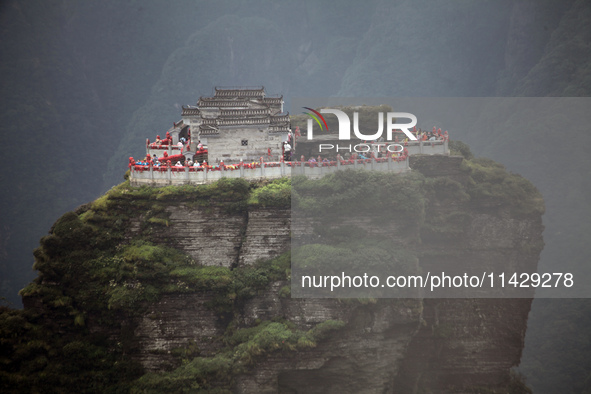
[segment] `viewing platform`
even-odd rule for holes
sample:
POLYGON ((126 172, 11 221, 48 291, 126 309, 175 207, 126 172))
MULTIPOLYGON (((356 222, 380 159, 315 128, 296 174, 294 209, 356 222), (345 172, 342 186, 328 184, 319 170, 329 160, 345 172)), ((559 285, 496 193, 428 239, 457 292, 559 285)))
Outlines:
POLYGON ((155 141, 146 140, 146 157, 139 161, 129 157, 130 181, 133 186, 145 185, 156 186, 191 184, 203 184, 216 181, 222 178, 269 179, 301 175, 311 178, 319 178, 337 171, 347 169, 402 173, 410 171, 409 155, 449 155, 448 133, 434 127, 432 132, 425 132, 414 127, 412 132, 394 129, 387 134, 392 141, 384 141, 382 137, 372 141, 363 141, 356 130, 357 138, 341 140, 337 134, 320 133, 314 138, 308 138, 309 126, 304 135, 300 133, 298 125, 292 133, 292 120, 289 113, 283 113, 283 95, 268 96, 262 87, 216 87, 212 97, 200 97, 196 105, 183 106, 181 121, 174 122, 162 139, 158 134, 155 141))
POLYGON ((265 179, 274 179, 302 175, 316 180, 339 170, 347 169, 401 173, 409 171, 408 156, 395 159, 391 157, 387 158, 356 159, 321 162, 298 161, 284 162, 267 162, 263 161, 245 164, 190 167, 186 166, 159 166, 130 164, 130 182, 132 186, 148 185, 153 186, 161 186, 191 184, 203 184, 213 182, 223 178, 242 178, 250 180, 265 179))
POLYGON ((218 165, 183 166, 165 165, 155 166, 151 164, 130 164, 130 181, 132 186, 139 186, 143 185, 160 186, 190 184, 203 184, 213 182, 223 178, 242 178, 250 180, 265 179, 273 179, 292 176, 303 175, 313 179, 317 179, 340 170, 350 169, 371 171, 404 173, 411 170, 408 159, 410 155, 424 154, 431 155, 449 155, 448 140, 439 141, 415 141, 407 143, 407 156, 360 159, 344 159, 339 156, 336 160, 319 162, 313 161, 266 162, 262 159, 256 162, 226 165, 222 163, 218 165))

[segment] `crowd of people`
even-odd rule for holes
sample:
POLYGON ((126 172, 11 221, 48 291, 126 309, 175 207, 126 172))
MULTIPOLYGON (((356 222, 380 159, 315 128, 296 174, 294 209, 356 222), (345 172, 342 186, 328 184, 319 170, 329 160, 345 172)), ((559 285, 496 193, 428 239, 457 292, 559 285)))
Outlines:
MULTIPOLYGON (((190 131, 185 135, 180 137, 177 144, 180 154, 170 155, 165 151, 161 158, 154 153, 151 157, 148 153, 145 159, 135 161, 130 156, 130 165, 140 166, 141 171, 151 166, 155 168, 168 167, 180 168, 187 167, 193 170, 205 169, 210 170, 228 169, 233 170, 241 168, 258 168, 263 165, 270 166, 272 162, 264 163, 262 156, 260 162, 244 163, 225 165, 222 161, 211 166, 207 162, 207 149, 199 140, 193 158, 186 160, 182 153, 184 149, 190 149, 191 141, 190 131)), ((341 164, 353 164, 362 160, 366 161, 372 159, 378 160, 389 159, 396 161, 406 160, 408 153, 409 138, 404 138, 401 142, 397 134, 394 139, 393 143, 398 144, 400 149, 392 151, 387 148, 389 144, 384 142, 383 137, 378 140, 370 142, 364 141, 367 149, 363 151, 346 153, 342 156, 338 154, 334 157, 323 157, 319 155, 317 158, 311 157, 307 160, 302 156, 298 163, 305 162, 311 167, 336 165, 339 160, 341 164)), ((411 132, 420 141, 443 141, 448 140, 448 131, 442 132, 441 128, 433 127, 432 131, 427 131, 414 127, 411 132)), ((300 134, 297 126, 295 134, 289 131, 286 140, 281 145, 282 153, 280 157, 285 162, 292 162, 295 156, 295 141, 300 134)), ((147 144, 150 149, 166 149, 172 145, 172 139, 170 132, 166 132, 166 138, 162 139, 157 135, 153 144, 147 139, 147 144)), ((272 155, 269 148, 269 160, 272 155)))
MULTIPOLYGON (((150 149, 168 149, 169 147, 173 149, 177 149, 181 151, 185 150, 189 150, 191 146, 191 135, 190 130, 188 130, 186 136, 180 136, 176 146, 173 146, 173 141, 172 137, 168 131, 166 133, 166 138, 162 139, 161 140, 160 135, 156 135, 156 139, 153 143, 147 138, 147 147, 150 149)), ((197 150, 203 151, 204 147, 200 140, 198 141, 197 150)))
POLYGON ((172 145, 172 138, 169 132, 167 130, 166 134, 166 138, 162 139, 161 139, 160 135, 157 135, 155 141, 151 143, 149 139, 147 140, 147 144, 150 149, 166 149, 170 146, 172 145))
POLYGON ((432 131, 426 132, 419 128, 414 127, 412 133, 416 136, 418 141, 443 141, 448 139, 448 132, 446 131, 442 132, 441 128, 437 128, 434 126, 432 131))

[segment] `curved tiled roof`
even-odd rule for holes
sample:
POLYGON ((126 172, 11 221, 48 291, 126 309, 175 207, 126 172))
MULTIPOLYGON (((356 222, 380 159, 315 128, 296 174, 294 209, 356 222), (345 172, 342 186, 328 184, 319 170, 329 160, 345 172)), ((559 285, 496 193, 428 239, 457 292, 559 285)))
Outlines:
POLYGON ((200 111, 199 108, 193 107, 184 107, 183 105, 182 110, 182 116, 198 116, 200 115, 200 111))
POLYGON ((276 115, 271 117, 271 123, 277 123, 288 122, 290 121, 290 117, 288 112, 287 114, 276 115))
POLYGON ((199 128, 199 134, 202 135, 215 135, 219 134, 219 130, 218 129, 208 125, 200 125, 199 128))
POLYGON ((257 97, 262 98, 266 95, 264 87, 256 88, 221 88, 215 87, 215 97, 257 97))
POLYGON ((279 104, 283 103, 283 96, 278 96, 280 97, 267 97, 262 99, 262 102, 268 104, 279 104))
POLYGON ((230 100, 225 100, 217 98, 209 98, 201 97, 198 102, 198 107, 248 107, 248 103, 249 103, 248 99, 244 98, 234 98, 230 100))
POLYGON ((227 98, 223 97, 200 97, 197 105, 200 107, 229 107, 233 106, 236 107, 247 107, 249 102, 256 104, 279 105, 283 103, 283 96, 258 98, 254 97, 249 98, 245 97, 228 96, 227 98))
POLYGON ((202 118, 202 125, 222 126, 239 125, 262 124, 284 125, 288 125, 290 121, 289 114, 282 114, 278 116, 271 115, 267 113, 268 114, 244 116, 221 116, 214 118, 202 118))
POLYGON ((266 97, 264 87, 249 88, 243 87, 230 87, 224 88, 216 87, 214 97, 200 97, 196 107, 183 107, 183 115, 200 117, 201 123, 199 130, 200 134, 207 135, 219 135, 218 127, 225 126, 264 125, 271 132, 288 132, 290 123, 289 114, 279 113, 282 109, 283 99, 282 95, 266 97), (215 110, 211 115, 216 117, 211 119, 203 115, 215 110))
POLYGON ((265 124, 269 124, 269 120, 266 118, 222 118, 218 120, 217 125, 221 126, 240 125, 252 125, 265 124))
POLYGON ((271 108, 253 109, 255 108, 249 108, 245 109, 221 109, 221 116, 249 116, 256 115, 254 116, 263 115, 271 115, 273 111, 271 108))

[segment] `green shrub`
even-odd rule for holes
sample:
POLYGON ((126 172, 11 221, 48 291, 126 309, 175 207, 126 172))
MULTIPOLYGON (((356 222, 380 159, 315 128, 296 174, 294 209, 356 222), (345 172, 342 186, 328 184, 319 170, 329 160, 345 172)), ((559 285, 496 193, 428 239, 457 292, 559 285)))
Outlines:
POLYGON ((215 386, 211 386, 211 382, 216 382, 217 390, 230 389, 234 375, 245 372, 245 367, 253 363, 256 359, 276 351, 292 351, 315 347, 318 341, 326 337, 330 332, 343 328, 345 324, 341 321, 328 320, 317 325, 309 331, 301 331, 294 328, 290 323, 265 321, 257 326, 235 330, 228 330, 224 342, 227 347, 213 357, 197 357, 181 366, 170 372, 144 375, 134 383, 132 392, 136 393, 145 392, 161 392, 167 390, 172 390, 176 392, 192 392, 198 390, 203 390, 209 392, 215 392, 215 386))
POLYGON ((454 140, 450 140, 448 145, 450 150, 451 155, 462 156, 465 158, 463 159, 470 160, 474 158, 474 157, 468 145, 462 142, 463 141, 454 140))
POLYGON ((152 217, 148 219, 148 221, 150 224, 154 224, 162 226, 168 227, 169 225, 170 224, 168 219, 156 217, 152 217))
POLYGON ((176 278, 187 284, 191 291, 203 290, 216 291, 227 291, 233 280, 233 276, 231 271, 229 268, 217 266, 186 266, 173 269, 170 273, 171 278, 176 278))
POLYGON ((489 159, 479 158, 467 162, 471 178, 474 182, 468 186, 467 192, 474 199, 486 200, 490 201, 498 206, 508 206, 513 214, 520 214, 524 215, 535 214, 540 215, 545 212, 545 208, 543 199, 540 193, 531 182, 519 175, 510 173, 500 164, 489 159))
POLYGON ((126 282, 117 286, 116 286, 110 290, 108 294, 110 295, 107 307, 110 309, 125 309, 129 310, 134 309, 138 309, 139 304, 144 301, 153 302, 157 300, 161 292, 156 287, 149 285, 144 285, 141 283, 134 283, 126 282))
POLYGON ((291 179, 286 177, 271 182, 252 191, 250 198, 248 203, 252 205, 259 205, 265 207, 282 207, 289 208, 291 205, 291 179))
POLYGON ((281 298, 290 298, 291 296, 291 287, 288 285, 282 287, 281 288, 278 293, 278 296, 281 298))
POLYGON ((447 200, 456 204, 459 203, 464 203, 470 200, 470 196, 466 191, 465 187, 459 181, 446 177, 436 177, 427 179, 426 184, 430 189, 436 201, 442 201, 447 200))
POLYGON ((420 221, 424 210, 424 177, 419 173, 412 173, 402 176, 392 173, 387 173, 347 170, 328 175, 318 180, 313 180, 302 177, 294 177, 292 181, 293 195, 292 208, 308 214, 318 214, 325 218, 333 217, 364 216, 380 218, 382 220, 390 220, 395 217, 399 219, 404 218, 411 220, 420 221))

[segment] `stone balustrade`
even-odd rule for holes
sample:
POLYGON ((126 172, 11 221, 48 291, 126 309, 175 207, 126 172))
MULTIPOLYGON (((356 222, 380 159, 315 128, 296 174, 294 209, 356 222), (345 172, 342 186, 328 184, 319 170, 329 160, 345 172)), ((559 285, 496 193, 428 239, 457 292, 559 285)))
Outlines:
MULTIPOLYGON (((336 171, 349 168, 357 170, 404 173, 410 170, 408 156, 395 158, 391 157, 349 160, 340 159, 335 161, 325 162, 294 161, 290 162, 259 162, 235 165, 221 165, 214 168, 202 166, 203 167, 173 166, 131 165, 130 181, 132 186, 148 185, 155 186, 190 184, 203 184, 213 182, 222 178, 273 179, 289 176, 303 175, 315 179, 321 178, 336 171)), ((423 154, 432 155, 449 155, 448 141, 429 141, 411 142, 405 145, 409 155, 423 154)))
POLYGON ((191 167, 163 166, 157 167, 150 165, 131 165, 130 183, 134 186, 148 185, 157 186, 188 184, 203 184, 216 181, 222 178, 273 179, 289 176, 302 175, 317 179, 336 171, 348 168, 359 170, 390 172, 405 172, 410 170, 408 163, 408 157, 396 160, 391 158, 372 159, 344 160, 322 163, 298 162, 262 162, 229 166, 221 165, 213 169, 205 167, 191 167))

